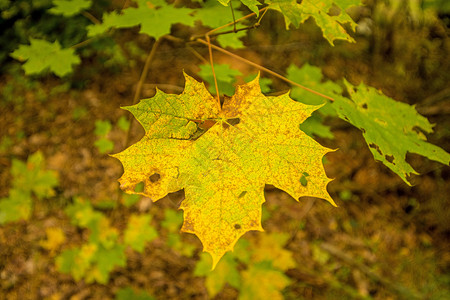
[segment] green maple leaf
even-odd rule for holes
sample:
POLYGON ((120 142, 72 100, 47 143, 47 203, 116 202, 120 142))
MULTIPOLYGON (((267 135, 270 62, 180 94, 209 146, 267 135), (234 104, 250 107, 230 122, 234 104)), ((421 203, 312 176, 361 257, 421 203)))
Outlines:
POLYGON ((287 30, 291 23, 296 27, 310 18, 314 18, 315 22, 321 28, 324 37, 328 40, 331 45, 334 45, 334 40, 339 39, 354 42, 354 39, 348 34, 343 25, 344 24, 349 24, 354 31, 357 25, 346 12, 347 9, 353 6, 361 5, 361 0, 324 0, 320 1, 310 0, 303 0, 300 5, 296 0, 271 0, 267 2, 269 5, 269 9, 273 9, 280 12, 284 15, 287 30), (334 3, 342 11, 337 15, 330 15, 328 14, 334 3))
POLYGON ((169 193, 184 189, 186 197, 179 207, 184 210, 184 222, 182 231, 196 234, 203 244, 204 250, 212 255, 214 267, 224 253, 231 250, 241 236, 251 230, 261 230, 261 206, 264 201, 264 184, 271 184, 285 191, 296 199, 303 196, 312 196, 325 199, 334 204, 326 189, 328 182, 322 163, 323 156, 332 150, 323 147, 297 128, 318 106, 311 106, 293 101, 287 94, 276 97, 266 97, 260 92, 259 78, 237 88, 234 96, 225 100, 222 108, 206 89, 204 85, 185 75, 186 83, 184 92, 180 95, 169 95, 158 90, 153 99, 145 99, 136 105, 127 108, 137 119, 145 129, 145 135, 138 143, 115 155, 123 164, 124 173, 120 180, 121 188, 128 193, 135 193, 135 186, 142 181, 146 186, 141 194, 157 201, 169 193), (309 174, 307 187, 301 184, 300 178, 305 171, 309 174))
POLYGON ((55 193, 53 188, 58 185, 58 175, 55 171, 45 170, 45 160, 43 154, 39 151, 29 156, 26 163, 16 159, 13 159, 12 163, 11 174, 13 177, 13 188, 28 193, 34 193, 39 198, 51 197, 55 193))
POLYGON ((217 38, 217 42, 224 48, 228 47, 231 48, 236 49, 245 47, 241 39, 239 39, 247 35, 247 31, 237 31, 239 32, 220 35, 217 38))
POLYGON ((59 14, 64 16, 65 17, 70 17, 75 15, 79 13, 79 12, 89 8, 92 4, 92 0, 53 0, 53 5, 56 5, 48 11, 53 14, 59 14))
MULTIPOLYGON (((230 65, 226 64, 215 64, 214 69, 220 94, 232 95, 235 91, 234 84, 236 81, 236 76, 243 75, 240 71, 230 68, 230 65)), ((198 73, 199 76, 209 84, 208 90, 215 95, 216 92, 213 73, 210 64, 200 65, 200 70, 198 73)))
POLYGON ((154 227, 150 225, 151 217, 150 215, 134 215, 134 214, 130 216, 127 228, 124 234, 124 240, 125 244, 130 246, 133 249, 141 253, 142 253, 145 247, 146 243, 152 241, 159 235, 154 227))
MULTIPOLYGON (((330 127, 323 124, 324 116, 335 116, 336 112, 329 102, 324 98, 296 86, 292 86, 291 95, 292 98, 298 101, 307 104, 314 105, 325 104, 321 108, 313 113, 312 116, 300 125, 300 129, 302 130, 310 136, 316 136, 333 139, 334 136, 330 129, 330 127)), ((333 92, 341 92, 342 88, 337 84, 331 81, 322 82, 322 73, 320 68, 306 64, 299 68, 291 63, 287 70, 287 78, 295 82, 299 83, 325 95, 333 95, 333 92)))
POLYGON ((366 141, 375 159, 380 161, 397 174, 410 186, 409 176, 412 174, 418 174, 405 159, 407 152, 419 154, 433 160, 444 164, 449 165, 450 161, 450 154, 438 147, 427 142, 425 136, 421 131, 431 134, 433 125, 429 123, 426 118, 418 114, 414 107, 407 104, 395 101, 373 88, 368 87, 362 84, 357 88, 345 81, 351 100, 337 95, 333 104, 339 116, 344 120, 350 123, 361 130, 366 141))
POLYGON ((25 192, 21 190, 12 189, 9 193, 8 197, 0 198, 0 224, 3 224, 29 218, 31 211, 32 204, 32 200, 30 194, 25 192))
POLYGON ((205 276, 206 278, 205 284, 209 295, 212 298, 216 296, 224 287, 227 283, 231 286, 235 288, 239 288, 240 284, 240 274, 238 270, 238 264, 231 253, 225 254, 222 260, 218 264, 215 269, 211 271, 211 257, 205 253, 202 253, 200 260, 197 264, 194 271, 194 276, 205 276))
POLYGON ((58 184, 58 174, 54 171, 45 170, 45 162, 44 157, 40 151, 29 156, 26 163, 16 159, 12 160, 11 174, 13 178, 12 181, 12 187, 8 197, 0 198, 0 224, 29 218, 32 207, 32 194, 40 199, 53 196, 55 193, 54 189, 58 184))
MULTIPOLYGON (((208 0, 203 4, 202 8, 197 10, 195 14, 195 18, 201 21, 203 25, 213 28, 216 28, 229 23, 233 22, 233 16, 230 8, 219 4, 216 0, 208 0)), ((237 9, 234 13, 236 19, 243 17, 243 13, 237 9)))
POLYGON ((193 10, 186 8, 176 8, 172 5, 168 5, 163 1, 135 0, 139 7, 131 7, 124 9, 122 14, 120 15, 116 13, 106 13, 103 18, 103 23, 89 26, 88 29, 89 36, 91 36, 102 33, 111 28, 125 28, 137 26, 140 26, 140 32, 148 35, 157 39, 164 35, 169 34, 173 24, 179 23, 191 26, 194 25, 195 18, 192 16, 193 10))
MULTIPOLYGON (((261 5, 261 3, 256 0, 240 0, 240 2, 249 8, 252 12, 256 13, 257 16, 259 16, 259 12, 258 5, 261 5)), ((216 0, 224 6, 228 6, 228 3, 232 0, 216 0)))
POLYGON ((288 269, 294 268, 296 265, 295 261, 293 257, 293 253, 283 248, 289 238, 289 235, 285 233, 272 233, 268 234, 265 234, 255 241, 253 241, 253 249, 251 252, 251 261, 257 264, 262 262, 269 261, 273 268, 285 271, 288 269))
POLYGON ((68 48, 62 49, 58 41, 51 43, 47 41, 38 39, 30 39, 30 45, 20 45, 18 49, 11 53, 11 57, 20 61, 26 61, 26 63, 22 66, 25 71, 25 74, 29 75, 34 74, 39 74, 48 69, 56 75, 62 77, 72 72, 73 70, 73 65, 77 65, 81 62, 80 58, 75 54, 74 49, 68 48))
POLYGON ((242 272, 242 283, 238 300, 265 299, 284 299, 281 291, 291 283, 291 280, 281 271, 272 267, 270 262, 264 262, 252 265, 246 270, 242 272))

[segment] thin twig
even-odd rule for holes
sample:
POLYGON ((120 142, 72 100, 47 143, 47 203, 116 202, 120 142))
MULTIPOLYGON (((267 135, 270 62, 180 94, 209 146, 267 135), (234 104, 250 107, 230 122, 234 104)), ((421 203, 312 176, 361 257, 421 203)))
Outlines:
POLYGON ((189 46, 186 47, 186 48, 193 53, 194 57, 195 56, 205 64, 206 64, 210 63, 199 53, 198 52, 198 51, 193 48, 189 46))
MULTIPOLYGON (((157 49, 162 40, 162 38, 160 38, 155 41, 146 59, 144 67, 141 73, 141 75, 137 85, 133 100, 132 105, 135 105, 138 101, 141 94, 143 84, 147 76, 150 64, 154 57, 157 49)), ((133 122, 130 122, 130 125, 126 135, 124 146, 125 147, 128 145, 133 122)))
POLYGON ((232 1, 229 2, 229 3, 232 14, 233 21, 234 31, 235 33, 236 31, 236 23, 235 16, 232 4, 232 1))
POLYGON ((335 101, 334 100, 333 98, 316 91, 299 84, 273 71, 262 66, 230 52, 224 49, 213 44, 207 42, 197 37, 196 41, 205 45, 208 45, 208 47, 214 48, 214 49, 243 62, 247 64, 255 67, 261 70, 281 79, 284 81, 301 88, 307 91, 331 101, 335 101))
POLYGON ((260 26, 260 24, 255 24, 247 27, 236 29, 236 28, 234 29, 220 32, 211 34, 208 36, 212 37, 227 34, 232 33, 236 33, 240 31, 251 30, 249 29, 254 29, 260 26))
POLYGON ((81 14, 92 22, 92 23, 97 24, 101 24, 101 21, 100 21, 94 16, 90 13, 86 11, 82 11, 81 14))
POLYGON ((267 13, 268 9, 265 9, 264 11, 257 21, 256 24, 260 25, 261 21, 265 15, 267 13))
POLYGON ((207 43, 209 52, 210 62, 212 70, 215 86, 218 103, 218 107, 220 111, 221 106, 220 102, 220 98, 218 86, 214 68, 213 58, 212 53, 211 44, 210 40, 209 35, 206 34, 205 36, 207 40, 207 43))
MULTIPOLYGON (((210 35, 215 32, 227 27, 231 26, 239 22, 249 18, 255 15, 256 15, 256 13, 252 13, 245 16, 234 21, 219 27, 212 30, 206 33, 206 34, 210 35)), ((192 41, 202 37, 206 35, 205 34, 201 34, 199 35, 193 35, 191 38, 192 41)), ((267 10, 267 7, 263 8, 258 11, 261 12, 267 10)))
POLYGON ((94 40, 96 39, 94 38, 90 38, 88 39, 83 41, 70 47, 70 48, 75 49, 77 49, 85 46, 89 44, 94 40))

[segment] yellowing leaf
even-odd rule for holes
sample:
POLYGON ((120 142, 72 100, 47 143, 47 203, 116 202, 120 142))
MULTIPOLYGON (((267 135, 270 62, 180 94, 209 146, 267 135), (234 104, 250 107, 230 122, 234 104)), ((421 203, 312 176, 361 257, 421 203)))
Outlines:
POLYGON ((227 283, 235 288, 239 288, 240 284, 240 275, 237 268, 238 264, 230 253, 227 253, 213 271, 211 271, 211 258, 207 254, 201 255, 201 260, 197 264, 193 274, 196 276, 206 276, 206 280, 205 283, 208 293, 211 298, 215 297, 224 287, 227 283))
POLYGON ((261 230, 261 206, 264 201, 264 184, 271 184, 285 191, 297 200, 303 196, 311 196, 325 199, 335 205, 325 188, 329 182, 322 164, 322 157, 331 150, 323 147, 300 130, 299 125, 320 107, 295 102, 286 94, 276 97, 266 97, 260 92, 259 78, 237 88, 234 96, 226 99, 222 108, 201 83, 186 75, 185 91, 180 95, 169 95, 158 90, 154 98, 143 100, 136 105, 125 108, 134 114, 145 130, 145 135, 139 142, 115 156, 123 163, 124 173, 120 180, 121 188, 128 193, 135 193, 135 186, 141 182, 145 183, 144 191, 140 193, 156 201, 171 192, 184 189, 186 198, 179 207, 185 211, 182 231, 196 234, 202 242, 205 251, 211 253, 214 267, 224 253, 233 249, 234 245, 243 234, 251 230, 261 230), (301 185, 300 178, 305 171, 309 174, 307 186, 301 185))
POLYGON ((146 243, 151 241, 158 236, 157 232, 154 227, 150 226, 151 216, 149 215, 134 215, 134 214, 130 217, 127 228, 124 235, 124 242, 128 245, 133 249, 141 253, 143 252, 146 243))
POLYGON ((47 228, 46 231, 47 239, 42 241, 40 241, 40 245, 44 248, 48 250, 52 253, 59 248, 59 246, 65 242, 66 238, 61 228, 47 228))
POLYGON ((272 234, 267 234, 258 239, 253 247, 252 255, 251 260, 256 263, 258 262, 271 261, 274 268, 282 270, 286 270, 295 267, 295 260, 293 259, 292 252, 282 248, 286 243, 290 235, 283 233, 270 233, 272 234))
POLYGON ((241 300, 263 299, 280 300, 285 299, 281 293, 284 288, 290 284, 290 279, 283 273, 278 270, 272 268, 269 262, 265 262, 250 266, 246 271, 242 272, 242 281, 241 292, 238 299, 241 300))

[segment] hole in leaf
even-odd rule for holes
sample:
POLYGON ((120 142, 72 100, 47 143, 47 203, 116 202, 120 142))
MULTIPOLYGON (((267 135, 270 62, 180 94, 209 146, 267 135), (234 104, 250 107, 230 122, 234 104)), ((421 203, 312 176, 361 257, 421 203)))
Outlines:
POLYGON ((153 183, 154 183, 160 180, 161 177, 160 174, 154 173, 153 175, 149 176, 149 180, 153 183))
POLYGON ((382 155, 382 153, 378 145, 377 145, 373 143, 369 144, 369 147, 373 149, 377 149, 376 150, 380 155, 382 155))
POLYGON ((145 186, 144 182, 140 181, 142 182, 140 182, 137 184, 136 185, 134 189, 135 192, 142 192, 144 189, 144 184, 145 186))
POLYGON ((247 191, 244 191, 240 193, 238 197, 239 198, 241 198, 246 195, 247 191))
POLYGON ((385 155, 385 159, 389 162, 395 165, 395 163, 393 163, 394 159, 395 158, 391 155, 385 155))
POLYGON ((241 225, 237 224, 236 225, 235 223, 234 228, 237 230, 241 229, 241 225))
POLYGON ((367 109, 368 107, 367 103, 364 103, 362 106, 363 109, 367 109))
POLYGON ((227 119, 227 123, 230 125, 234 126, 240 123, 240 118, 229 118, 231 119, 227 119))

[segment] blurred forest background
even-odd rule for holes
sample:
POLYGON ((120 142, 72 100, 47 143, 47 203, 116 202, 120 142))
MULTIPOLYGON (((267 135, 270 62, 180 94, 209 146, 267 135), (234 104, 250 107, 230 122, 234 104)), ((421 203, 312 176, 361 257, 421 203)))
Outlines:
MULTIPOLYGON (((82 59, 72 74, 59 78, 51 74, 26 76, 19 62, 9 55, 22 44, 28 44, 29 38, 57 39, 65 48, 87 40, 85 27, 93 22, 91 16, 100 19, 103 12, 122 8, 127 0, 95 1, 89 12, 68 18, 48 13, 53 1, 0 0, 0 197, 4 203, 0 208, 0 299, 283 299, 450 299, 450 168, 416 155, 408 155, 408 160, 421 175, 413 178, 414 185, 410 187, 381 163, 374 160, 359 130, 336 118, 325 118, 324 124, 331 127, 331 135, 316 138, 322 145, 339 150, 326 156, 325 168, 328 176, 335 179, 327 188, 339 207, 335 208, 321 200, 303 197, 299 203, 280 190, 267 186, 263 218, 264 233, 254 232, 246 234, 233 253, 227 254, 214 272, 210 272, 201 244, 195 236, 179 232, 183 216, 177 209, 183 198, 183 192, 171 194, 154 204, 150 199, 126 195, 119 191, 117 180, 122 174, 121 163, 106 154, 122 152, 132 117, 119 107, 132 104, 145 60, 155 40, 138 33, 138 29, 118 30, 93 40, 77 49, 82 59)), ((231 51, 281 74, 292 64, 300 67, 307 63, 321 68, 324 77, 331 80, 347 79, 354 84, 362 82, 379 89, 396 100, 414 105, 436 127, 427 140, 450 152, 450 39, 450 6, 447 1, 366 0, 364 6, 352 9, 351 14, 359 26, 353 36, 357 43, 337 41, 332 48, 313 21, 308 21, 298 29, 285 30, 283 16, 273 10, 266 13, 259 28, 247 31, 241 39, 246 47, 231 51)), ((180 93, 184 85, 182 70, 200 80, 209 80, 200 71, 208 57, 208 49, 203 45, 164 39, 157 48, 143 87, 141 98, 154 96, 156 86, 167 93, 180 93)), ((218 52, 214 52, 214 61, 238 71, 226 83, 242 83, 258 70, 218 52)), ((267 80, 266 93, 276 94, 292 87, 269 74, 260 73, 267 80)), ((184 37, 207 31, 199 24, 194 27, 172 26, 172 35, 184 37)), ((130 132, 130 145, 143 137, 143 129, 135 122, 130 132)), ((195 7, 196 2, 178 1, 195 7)))

